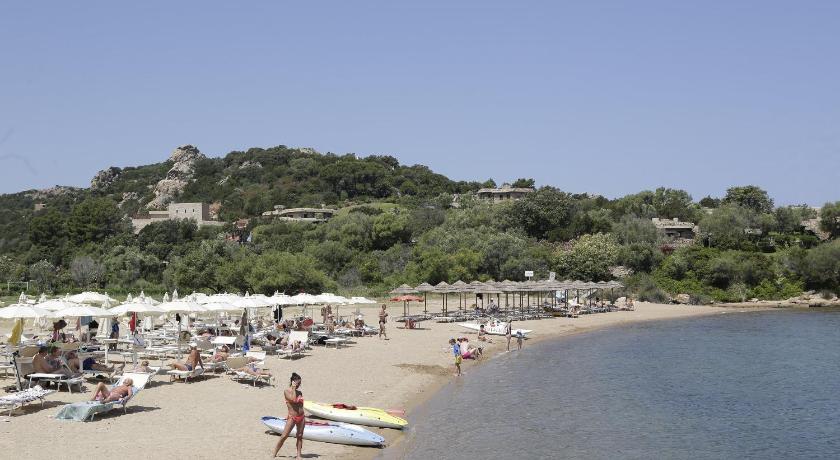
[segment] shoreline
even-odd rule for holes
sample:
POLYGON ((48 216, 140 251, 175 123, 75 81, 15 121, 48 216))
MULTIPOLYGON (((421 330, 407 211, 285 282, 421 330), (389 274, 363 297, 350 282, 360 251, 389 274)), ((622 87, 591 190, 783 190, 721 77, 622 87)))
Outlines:
MULTIPOLYGON (((634 324, 692 318, 733 313, 766 311, 791 308, 751 304, 714 306, 710 305, 694 306, 667 304, 653 304, 645 302, 637 302, 642 310, 651 306, 680 309, 689 308, 693 310, 686 312, 684 311, 674 315, 656 315, 639 317, 623 318, 612 321, 599 321, 582 326, 573 325, 555 332, 543 333, 527 339, 523 347, 523 352, 530 346, 554 340, 567 339, 579 335, 634 324)), ((338 457, 342 460, 358 459, 363 460, 374 460, 398 458, 408 438, 405 432, 389 430, 393 433, 379 433, 386 437, 386 448, 373 451, 369 454, 365 452, 352 452, 338 457)), ((449 384, 454 382, 455 376, 451 374, 437 378, 428 392, 418 394, 407 400, 405 405, 406 415, 409 419, 449 384)), ((474 368, 501 356, 507 352, 503 346, 490 348, 481 359, 472 363, 468 368, 474 368)), ((524 322, 526 327, 532 327, 536 323, 556 320, 557 318, 517 322, 520 327, 524 322)), ((495 342, 504 345, 505 338, 501 336, 491 336, 495 342)), ((613 312, 604 314, 583 316, 579 319, 589 316, 609 315, 619 313, 636 313, 635 312, 613 312)), ((467 336, 474 336, 478 334, 472 331, 461 334, 467 336)), ((515 346, 515 338, 511 346, 515 346)), ((575 320, 570 318, 561 319, 575 320)))
MULTIPOLYGON (((40 433, 48 432, 60 439, 63 452, 89 451, 91 441, 108 432, 108 439, 135 439, 142 442, 142 450, 126 450, 122 442, 97 442, 95 457, 146 458, 152 456, 190 458, 227 455, 244 455, 250 458, 267 458, 278 437, 269 434, 259 418, 266 415, 285 416, 281 393, 292 371, 303 375, 303 396, 312 401, 336 402, 384 408, 404 408, 410 421, 418 409, 455 378, 451 355, 447 342, 450 337, 467 336, 477 346, 476 333, 453 324, 424 321, 418 330, 401 329, 393 322, 388 323, 388 341, 370 337, 354 339, 356 343, 339 349, 316 346, 303 358, 292 360, 269 356, 265 364, 275 378, 274 385, 261 388, 235 382, 222 372, 191 383, 169 382, 165 375, 156 376, 153 386, 143 391, 124 415, 120 411, 87 423, 57 421, 51 418, 63 404, 89 399, 93 388, 89 380, 85 385, 88 391, 68 393, 65 389, 48 397, 43 409, 36 403, 17 413, 6 423, 0 423, 0 450, 26 453, 29 458, 54 458, 54 451, 41 441, 40 433)), ((736 312, 768 310, 760 307, 730 308, 715 306, 687 306, 638 303, 635 311, 584 315, 579 318, 557 318, 516 322, 515 326, 533 330, 522 351, 536 343, 626 324, 736 312)), ((398 451, 407 437, 402 431, 370 428, 386 438, 386 449, 361 448, 306 441, 303 453, 328 458, 353 459, 374 459, 386 452, 398 451)), ((468 375, 473 367, 498 356, 504 349, 504 336, 492 336, 493 344, 484 344, 485 356, 477 362, 466 360, 463 369, 468 375)), ((363 316, 370 322, 375 320, 377 307, 361 307, 363 316)), ((286 443, 279 458, 293 458, 293 444, 286 443)), ((391 303, 388 310, 395 316, 402 308, 391 303)), ((11 378, 0 378, 0 386, 12 384, 11 378)), ((429 301, 430 311, 439 307, 429 301)))

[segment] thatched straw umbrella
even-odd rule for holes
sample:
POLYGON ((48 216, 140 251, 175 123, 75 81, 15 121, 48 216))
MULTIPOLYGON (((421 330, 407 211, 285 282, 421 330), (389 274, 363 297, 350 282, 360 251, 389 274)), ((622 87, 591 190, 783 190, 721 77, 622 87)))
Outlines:
POLYGON ((459 294, 459 310, 463 309, 462 308, 462 303, 463 293, 468 292, 470 287, 464 281, 459 280, 451 284, 452 289, 459 294))
POLYGON ((443 295, 443 306, 442 304, 443 315, 446 316, 448 312, 448 294, 455 291, 453 289, 449 284, 444 281, 442 281, 434 286, 434 291, 432 292, 438 293, 443 295))
POLYGON ((435 290, 434 286, 426 282, 424 282, 414 288, 416 292, 424 293, 424 313, 427 313, 427 293, 435 290))

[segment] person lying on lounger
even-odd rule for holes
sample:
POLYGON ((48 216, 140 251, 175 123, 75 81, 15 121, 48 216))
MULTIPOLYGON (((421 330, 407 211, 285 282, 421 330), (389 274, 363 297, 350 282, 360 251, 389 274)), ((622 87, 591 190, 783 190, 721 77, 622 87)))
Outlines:
POLYGON ((226 345, 222 345, 214 354, 211 358, 213 362, 222 362, 227 360, 229 356, 229 347, 226 345))
POLYGON ((99 382, 91 400, 92 401, 100 400, 103 403, 107 403, 117 401, 133 394, 133 380, 130 378, 126 378, 121 384, 110 390, 104 382, 99 382))
POLYGON ((190 351, 184 363, 174 362, 170 364, 173 370, 175 369, 183 371, 192 371, 198 367, 204 368, 203 363, 201 359, 199 351, 197 349, 197 344, 193 343, 190 343, 190 351))
POLYGON ((245 366, 241 368, 235 369, 238 372, 243 372, 247 374, 259 377, 264 376, 271 377, 271 373, 258 368, 254 363, 250 363, 245 366))
POLYGON ((155 370, 150 367, 149 366, 149 362, 148 360, 144 360, 139 364, 135 365, 132 370, 132 372, 139 373, 155 373, 155 370))
MULTIPOLYGON (((110 366, 97 362, 95 358, 92 357, 88 357, 81 363, 84 370, 91 370, 112 373, 117 369, 116 365, 110 366)), ((67 360, 68 362, 68 366, 75 372, 81 372, 79 369, 79 360, 75 352, 71 352, 68 356, 67 360)))

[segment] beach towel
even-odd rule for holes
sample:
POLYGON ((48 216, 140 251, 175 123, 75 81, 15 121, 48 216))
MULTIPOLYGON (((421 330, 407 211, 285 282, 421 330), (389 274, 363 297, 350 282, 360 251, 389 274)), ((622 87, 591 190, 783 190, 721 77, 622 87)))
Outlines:
POLYGON ((97 401, 87 401, 83 402, 73 403, 63 406, 55 416, 56 419, 80 421, 85 421, 89 419, 94 415, 101 413, 107 412, 114 408, 117 403, 113 402, 103 404, 97 401))

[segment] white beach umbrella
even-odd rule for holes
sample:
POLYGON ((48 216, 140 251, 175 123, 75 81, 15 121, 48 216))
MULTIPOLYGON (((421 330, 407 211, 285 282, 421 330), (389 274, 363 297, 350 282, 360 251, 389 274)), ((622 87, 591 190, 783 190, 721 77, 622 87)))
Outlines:
POLYGON ((126 297, 126 303, 129 303, 134 301, 133 297, 131 293, 129 293, 126 297))
POLYGON ((34 306, 22 304, 13 304, 0 309, 0 318, 5 319, 32 318, 53 317, 53 312, 34 306))
POLYGON ((139 302, 132 302, 128 303, 125 303, 108 310, 112 315, 119 316, 130 313, 149 314, 161 314, 166 312, 155 306, 147 303, 139 302))
POLYGON ((57 311, 68 308, 76 306, 80 306, 80 304, 64 299, 53 299, 37 304, 36 303, 36 307, 51 311, 57 311))
POLYGON ((18 299, 19 304, 23 304, 26 303, 27 299, 27 297, 25 293, 23 292, 22 291, 18 299))
POLYGON ((77 303, 88 304, 102 304, 107 301, 116 302, 116 299, 113 299, 108 296, 107 293, 103 294, 95 292, 90 292, 88 291, 68 297, 67 300, 77 303))
POLYGON ((161 303, 156 307, 166 313, 197 313, 207 311, 202 306, 195 302, 187 301, 173 301, 161 303))
POLYGON ((223 302, 213 302, 202 305, 205 310, 209 312, 228 312, 239 311, 242 307, 238 306, 234 304, 223 302))
POLYGON ((108 317, 115 316, 109 311, 102 308, 85 305, 77 305, 54 312, 53 316, 57 318, 68 317, 76 318, 77 317, 108 317))
POLYGON ((300 293, 291 297, 291 301, 292 301, 294 305, 313 305, 319 303, 319 301, 316 296, 310 294, 304 293, 300 293))
POLYGON ((284 294, 279 293, 275 293, 271 298, 272 302, 276 305, 282 305, 280 306, 288 305, 292 305, 292 297, 284 294))
POLYGON ((344 304, 349 303, 349 299, 345 298, 346 297, 336 295, 331 293, 323 293, 314 297, 318 299, 319 303, 344 304))

